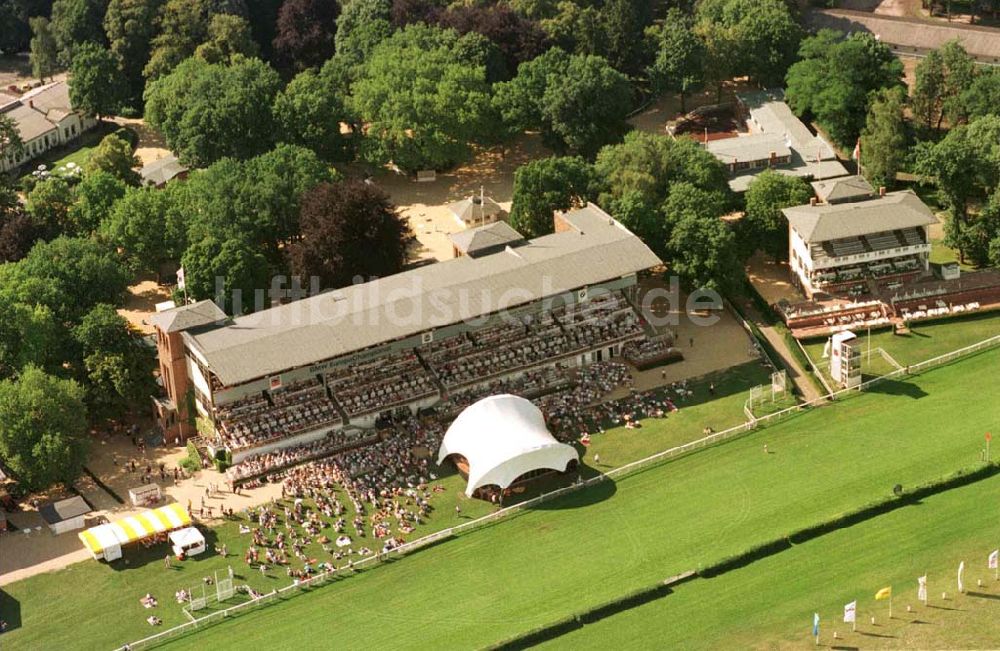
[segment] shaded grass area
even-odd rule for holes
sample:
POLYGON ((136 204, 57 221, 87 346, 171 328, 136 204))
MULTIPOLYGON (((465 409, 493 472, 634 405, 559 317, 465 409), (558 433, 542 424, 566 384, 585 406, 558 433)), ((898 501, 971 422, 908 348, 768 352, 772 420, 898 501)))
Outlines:
MULTIPOLYGON (((912 485, 979 464, 982 435, 1000 416, 1000 404, 975 389, 994 374, 1000 354, 993 350, 874 393, 858 395, 738 439, 619 480, 612 498, 592 501, 585 490, 400 561, 312 593, 256 612, 251 620, 239 618, 174 641, 169 648, 307 645, 309 639, 337 639, 342 648, 399 647, 403 648, 472 647, 486 645, 687 570, 698 568, 793 530, 821 521, 891 493, 894 484, 912 485)), ((782 588, 773 585, 761 599, 771 601, 782 588)), ((658 638, 633 631, 647 645, 658 638)))
MULTIPOLYGON (((229 522, 208 530, 209 547, 206 554, 164 569, 165 545, 125 550, 125 559, 108 564, 91 561, 76 564, 60 571, 36 576, 5 587, 10 597, 0 599, 0 619, 22 622, 2 637, 3 649, 75 648, 109 648, 161 631, 146 624, 145 617, 154 614, 163 619, 163 629, 188 621, 173 597, 177 590, 195 587, 200 595, 202 577, 225 573, 231 564, 237 575, 236 584, 247 584, 264 593, 291 583, 282 567, 264 574, 246 567, 242 559, 251 537, 238 534, 238 522, 229 522), (137 600, 148 591, 158 598, 160 607, 146 611, 137 600), (213 552, 213 548, 224 543, 228 546, 228 560, 213 552), (114 626, 108 626, 103 614, 115 611, 114 626), (70 627, 50 626, 51 621, 75 621, 70 627)), ((701 437, 706 426, 721 430, 743 422, 742 405, 751 386, 767 381, 768 371, 754 361, 688 384, 694 395, 678 401, 680 411, 664 419, 648 419, 640 429, 613 428, 594 436, 580 468, 584 478, 701 437), (601 465, 594 468, 593 454, 601 455, 601 465), (708 388, 714 383, 714 395, 708 388)), ((447 464, 435 484, 446 489, 431 496, 434 512, 407 540, 473 520, 496 510, 490 503, 464 497, 465 481, 447 464)), ((567 484, 566 477, 550 476, 532 484, 508 502, 520 501, 567 484)), ((607 483, 581 497, 580 506, 613 497, 615 484, 607 483)), ((306 555, 341 566, 347 561, 335 561, 315 543, 306 547, 306 555)), ((376 541, 355 538, 355 548, 366 545, 374 549, 382 545, 376 541)), ((373 571, 380 572, 409 564, 410 558, 373 571)), ((353 516, 349 500, 341 491, 340 500, 348 507, 348 522, 353 516)), ((330 538, 337 537, 332 528, 322 530, 330 538)), ((345 588, 357 579, 344 581, 345 588)))
POLYGON ((653 639, 664 648, 705 649, 738 648, 805 648, 813 645, 811 629, 813 611, 821 615, 821 644, 844 648, 993 648, 1000 637, 1000 584, 986 567, 986 558, 1000 536, 1000 523, 984 515, 984 505, 1000 501, 1000 475, 968 486, 957 488, 849 528, 839 530, 715 578, 694 581, 675 588, 673 594, 573 632, 549 643, 548 648, 603 648, 612 642, 620 648, 640 648, 653 639), (843 605, 857 599, 858 632, 852 633, 850 624, 842 624, 843 605), (874 602, 873 593, 890 584, 894 589, 893 620, 888 619, 887 602, 874 602), (928 608, 916 601, 916 577, 928 574, 930 603, 928 608), (960 560, 967 561, 967 595, 956 595, 955 572, 960 560), (949 592, 949 601, 941 601, 941 591, 949 592), (842 639, 832 640, 832 632, 837 631, 842 639), (978 578, 984 580, 984 587, 975 586, 978 578), (869 624, 874 614, 877 626, 869 624), (906 613, 907 604, 915 611, 906 613))

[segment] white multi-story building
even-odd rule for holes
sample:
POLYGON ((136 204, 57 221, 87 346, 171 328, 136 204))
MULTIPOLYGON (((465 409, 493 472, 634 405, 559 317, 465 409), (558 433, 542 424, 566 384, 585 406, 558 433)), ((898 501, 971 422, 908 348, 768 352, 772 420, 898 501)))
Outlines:
POLYGON ((793 278, 811 299, 818 292, 837 294, 859 295, 871 291, 873 282, 893 288, 928 272, 931 247, 928 228, 938 220, 917 195, 910 190, 888 193, 883 190, 871 198, 834 204, 814 202, 783 210, 789 229, 789 263, 793 278))
POLYGON ((57 81, 34 89, 14 100, 0 106, 0 113, 12 119, 17 127, 24 146, 22 155, 15 159, 11 154, 0 159, 0 172, 5 172, 17 167, 49 150, 73 140, 97 124, 96 120, 72 109, 67 81, 57 81))

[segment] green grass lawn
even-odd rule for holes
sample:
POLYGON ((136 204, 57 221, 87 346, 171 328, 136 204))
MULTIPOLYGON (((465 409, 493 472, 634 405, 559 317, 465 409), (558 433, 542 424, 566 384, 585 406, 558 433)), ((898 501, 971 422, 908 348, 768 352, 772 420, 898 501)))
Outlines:
POLYGON ((71 162, 82 168, 85 165, 91 154, 104 137, 116 131, 120 128, 117 124, 110 122, 103 122, 83 133, 76 139, 65 145, 55 148, 28 162, 23 169, 25 173, 22 177, 30 177, 31 173, 37 169, 40 164, 45 164, 47 170, 58 175, 58 168, 71 162))
MULTIPOLYGON (((187 620, 172 598, 175 591, 199 584, 203 576, 225 571, 230 564, 241 577, 240 581, 264 592, 291 583, 283 571, 272 572, 266 577, 247 571, 241 559, 249 541, 238 533, 238 524, 233 522, 212 529, 207 537, 210 549, 225 541, 230 553, 228 560, 210 552, 168 570, 163 567, 164 546, 148 550, 126 550, 126 559, 109 565, 90 561, 77 564, 64 570, 35 577, 7 586, 0 593, 0 617, 17 629, 3 636, 4 648, 68 648, 79 639, 80 628, 62 631, 44 624, 52 618, 76 618, 82 614, 84 648, 107 648, 152 634, 153 630, 143 620, 151 613, 138 603, 139 597, 150 591, 161 601, 155 613, 164 620, 164 628, 180 624, 187 620), (106 626, 100 616, 108 607, 118 614, 114 628, 106 626), (84 589, 73 589, 66 586, 88 586, 84 589), (91 597, 100 593, 100 601, 91 597)), ((706 426, 721 430, 744 422, 742 407, 751 386, 767 381, 769 374, 759 363, 753 362, 711 375, 689 385, 694 395, 678 403, 681 410, 665 419, 650 419, 639 429, 614 428, 593 436, 587 459, 597 453, 602 456, 599 470, 585 465, 583 475, 589 476, 701 437, 706 426), (715 384, 715 394, 710 393, 709 384, 715 384)), ((432 496, 435 512, 412 536, 425 535, 492 512, 496 508, 484 501, 465 498, 463 479, 452 471, 435 483, 447 489, 432 496), (455 516, 455 505, 461 505, 462 517, 455 516)), ((515 499, 524 499, 565 484, 565 479, 554 478, 541 481, 515 499)), ((307 554, 328 561, 318 544, 308 546, 307 554)), ((351 502, 341 495, 341 501, 348 506, 351 502)))
MULTIPOLYGON (((924 374, 907 383, 885 382, 876 391, 858 395, 696 454, 553 501, 508 520, 328 586, 174 641, 172 648, 307 647, 317 639, 336 640, 338 648, 477 648, 581 610, 668 576, 696 568, 802 526, 823 520, 888 494, 897 482, 909 487, 979 463, 983 434, 1000 420, 1000 402, 982 389, 994 380, 1000 357, 996 350, 924 374), (772 453, 761 452, 765 442, 772 453)), ((5 648, 36 648, 74 639, 88 647, 106 646, 149 628, 133 623, 138 614, 122 609, 112 630, 91 622, 113 606, 93 596, 118 594, 122 586, 101 578, 115 571, 92 563, 9 586, 10 598, 20 601, 24 628, 11 633, 5 648), (62 637, 42 622, 75 620, 62 637), (75 580, 87 587, 79 592, 64 589, 75 580)), ((141 575, 166 571, 155 567, 122 574, 137 598, 144 590, 141 575)), ((840 601, 840 593, 831 589, 828 610, 840 601)), ((177 607, 168 603, 163 616, 177 607)))
POLYGON ((813 646, 811 631, 813 611, 821 615, 821 644, 852 648, 995 648, 1000 635, 1000 585, 986 565, 987 554, 997 547, 1000 531, 994 505, 1000 502, 1000 475, 969 486, 954 489, 846 529, 842 529, 713 579, 699 579, 676 588, 673 594, 576 630, 543 646, 553 648, 582 649, 615 647, 621 649, 648 648, 652 639, 662 649, 804 648, 813 646), (874 602, 874 592, 888 585, 894 586, 893 619, 888 620, 887 601, 874 602), (843 605, 857 599, 858 632, 842 622, 843 605), (967 564, 965 579, 967 591, 985 594, 955 595, 957 566, 963 558, 967 564), (916 576, 928 574, 929 608, 916 600, 916 576), (948 602, 940 600, 942 590, 952 595, 948 602), (835 630, 844 638, 836 641, 831 638, 835 630), (976 587, 978 577, 984 580, 984 588, 976 587), (870 624, 870 616, 875 615, 877 627, 870 624), (907 614, 907 604, 915 610, 907 614))
MULTIPOLYGON (((891 329, 871 333, 871 350, 882 348, 902 366, 913 364, 959 349, 1000 334, 1000 312, 992 312, 924 324, 916 323, 911 325, 911 332, 907 335, 894 335, 891 329)), ((873 351, 870 365, 867 359, 868 338, 867 331, 857 331, 864 353, 861 369, 865 375, 882 375, 895 369, 880 355, 873 351)), ((802 342, 812 362, 825 372, 829 361, 821 358, 826 339, 817 339, 802 342)))

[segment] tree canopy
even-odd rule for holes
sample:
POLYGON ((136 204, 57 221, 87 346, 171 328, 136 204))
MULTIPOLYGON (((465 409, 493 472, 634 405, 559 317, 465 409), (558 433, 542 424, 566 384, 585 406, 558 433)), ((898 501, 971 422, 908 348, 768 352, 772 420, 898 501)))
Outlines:
POLYGON ((873 187, 891 187, 895 185, 897 173, 903 169, 908 149, 908 140, 905 117, 905 93, 901 88, 896 87, 879 92, 870 107, 865 126, 861 134, 861 166, 864 174, 873 187))
POLYGON ((115 114, 127 99, 128 89, 125 81, 121 75, 115 55, 109 50, 95 43, 87 42, 76 47, 73 56, 68 84, 71 102, 75 108, 92 117, 98 117, 115 114))
POLYGON ((660 92, 670 91, 678 93, 680 97, 680 111, 686 113, 685 99, 688 94, 702 85, 705 80, 706 48, 704 43, 694 31, 693 24, 689 17, 678 9, 671 9, 662 24, 648 30, 648 36, 655 54, 653 61, 646 70, 655 91, 660 92))
POLYGON ((297 70, 320 66, 334 54, 335 50, 334 36, 340 11, 339 3, 328 0, 284 0, 278 14, 276 34, 273 44, 276 52, 289 68, 297 70))
POLYGON ((579 157, 551 157, 531 161, 519 167, 515 172, 512 207, 509 218, 510 225, 521 234, 530 238, 553 232, 553 211, 579 207, 596 196, 594 167, 579 157))
POLYGON ((238 57, 231 65, 210 64, 196 58, 188 58, 167 75, 150 83, 146 93, 146 120, 162 133, 168 145, 184 163, 194 166, 205 166, 226 156, 245 159, 267 151, 274 142, 275 126, 271 110, 280 87, 280 80, 276 72, 261 60, 238 57))
POLYGON ((385 277, 401 271, 409 256, 409 250, 414 238, 408 223, 397 211, 386 193, 375 186, 358 180, 321 184, 304 194, 301 213, 302 237, 290 247, 289 256, 293 273, 304 278, 318 277, 323 288, 335 288, 350 285, 355 277, 385 277))
POLYGON ((276 98, 273 111, 279 130, 279 140, 311 149, 321 158, 328 161, 348 160, 353 152, 351 139, 341 131, 341 123, 352 123, 353 118, 346 105, 348 89, 340 83, 338 65, 331 61, 318 72, 307 70, 296 75, 276 98))
POLYGON ((96 148, 92 151, 84 165, 84 173, 104 172, 129 185, 139 185, 139 174, 133 168, 140 166, 140 160, 135 154, 131 143, 120 136, 113 133, 104 137, 96 148))
POLYGON ((558 152, 593 157, 602 146, 618 141, 627 130, 625 119, 632 106, 630 85, 627 78, 598 56, 570 55, 558 48, 552 48, 542 55, 520 66, 516 77, 509 82, 497 84, 495 103, 507 125, 514 130, 540 129, 546 144, 558 152))
POLYGON ((407 26, 376 47, 364 67, 362 75, 352 87, 351 105, 366 129, 361 151, 369 161, 377 163, 393 162, 401 168, 410 171, 445 168, 465 159, 471 142, 488 142, 495 138, 497 119, 490 102, 490 91, 483 62, 457 60, 453 52, 470 37, 461 37, 453 30, 444 30, 419 24, 407 26))
POLYGON ((867 33, 856 33, 846 38, 839 32, 823 29, 816 36, 804 39, 800 52, 802 59, 789 68, 787 78, 786 101, 798 116, 813 115, 834 140, 845 146, 853 145, 864 126, 872 96, 875 91, 902 85, 903 67, 888 46, 867 33))
POLYGON ((811 186, 803 179, 799 177, 784 175, 772 170, 766 170, 755 177, 748 187, 745 194, 745 214, 741 224, 741 234, 746 237, 740 244, 746 254, 750 254, 758 248, 776 260, 785 260, 788 256, 788 226, 781 209, 808 203, 813 194, 811 186))
POLYGON ((59 482, 70 483, 80 476, 88 447, 87 428, 87 415, 82 388, 74 381, 54 377, 35 367, 26 367, 17 378, 0 381, 0 457, 16 476, 23 487, 29 490, 42 489, 59 482))

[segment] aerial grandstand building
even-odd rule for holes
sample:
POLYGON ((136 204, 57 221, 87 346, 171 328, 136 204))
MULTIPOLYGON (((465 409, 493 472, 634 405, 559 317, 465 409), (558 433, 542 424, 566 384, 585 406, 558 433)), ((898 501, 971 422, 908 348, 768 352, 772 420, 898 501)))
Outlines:
POLYGON ((783 210, 789 229, 789 262, 795 280, 810 299, 819 291, 860 295, 870 291, 869 283, 876 282, 899 286, 927 272, 931 245, 927 228, 938 221, 916 194, 909 190, 885 194, 883 189, 881 195, 866 199, 829 204, 816 202, 783 210))
POLYGON ((887 327, 905 328, 911 322, 1000 308, 1000 272, 986 269, 961 274, 957 264, 930 264, 931 242, 930 227, 938 221, 930 209, 910 190, 886 193, 883 187, 876 192, 859 177, 846 177, 812 184, 817 196, 808 204, 782 210, 788 222, 790 276, 808 300, 798 302, 781 301, 776 305, 795 338, 824 336, 852 329, 887 327))
POLYGON ((591 205, 555 216, 555 233, 531 240, 509 237, 499 246, 231 319, 208 301, 169 310, 155 315, 161 372, 168 397, 156 401, 159 420, 168 440, 180 441, 200 433, 214 450, 227 449, 235 464, 248 456, 319 440, 335 431, 346 431, 345 442, 359 442, 382 415, 393 410, 426 408, 495 380, 560 365, 572 367, 618 357, 627 343, 647 340, 647 328, 636 312, 638 274, 662 263, 642 241, 598 207, 591 205))

